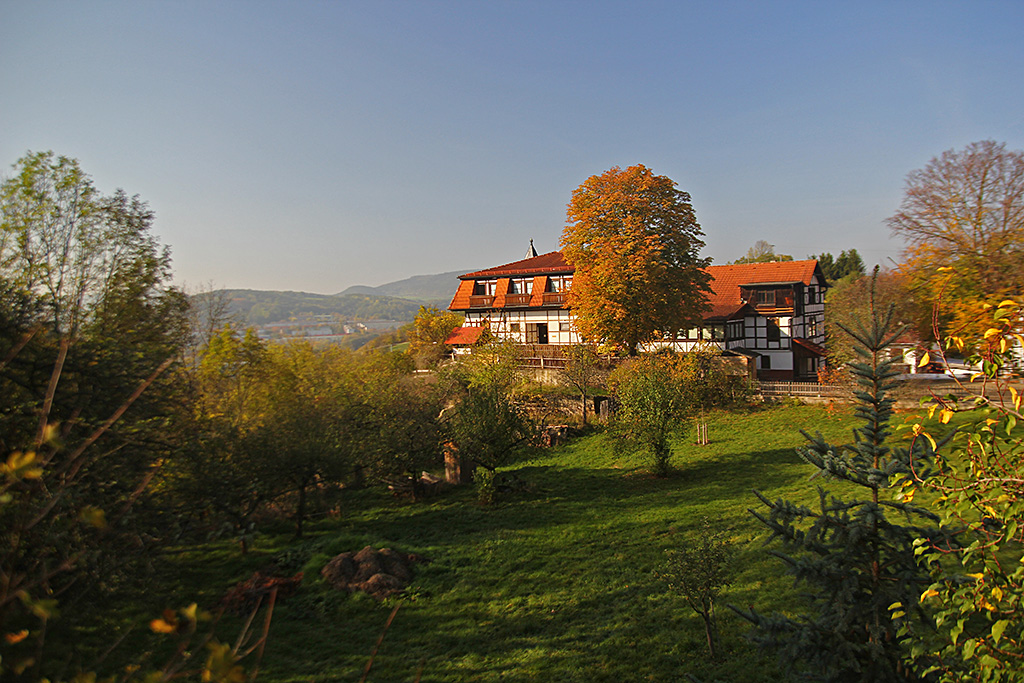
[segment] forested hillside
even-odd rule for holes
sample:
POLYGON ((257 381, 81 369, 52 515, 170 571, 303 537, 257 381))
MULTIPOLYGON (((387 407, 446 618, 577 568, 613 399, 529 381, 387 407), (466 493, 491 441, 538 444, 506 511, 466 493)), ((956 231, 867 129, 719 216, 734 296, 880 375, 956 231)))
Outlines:
POLYGON ((393 297, 362 294, 326 295, 308 293, 233 289, 219 290, 213 294, 223 297, 230 315, 244 325, 259 325, 305 315, 336 315, 346 320, 355 321, 390 320, 406 322, 412 321, 422 303, 393 297))

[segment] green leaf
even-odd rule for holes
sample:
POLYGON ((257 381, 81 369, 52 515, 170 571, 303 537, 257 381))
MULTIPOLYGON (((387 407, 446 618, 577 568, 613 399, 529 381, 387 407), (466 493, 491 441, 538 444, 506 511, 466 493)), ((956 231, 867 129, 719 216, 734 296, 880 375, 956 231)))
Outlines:
POLYGON ((1007 620, 999 620, 993 624, 991 631, 991 635, 994 643, 998 644, 999 640, 1000 640, 1005 629, 1010 622, 1007 620))
POLYGON ((950 637, 953 645, 957 645, 957 641, 963 630, 964 620, 960 619, 957 623, 950 631, 950 637))
POLYGON ((973 657, 975 651, 978 643, 976 639, 969 639, 964 642, 963 649, 963 660, 966 661, 972 657, 973 657))

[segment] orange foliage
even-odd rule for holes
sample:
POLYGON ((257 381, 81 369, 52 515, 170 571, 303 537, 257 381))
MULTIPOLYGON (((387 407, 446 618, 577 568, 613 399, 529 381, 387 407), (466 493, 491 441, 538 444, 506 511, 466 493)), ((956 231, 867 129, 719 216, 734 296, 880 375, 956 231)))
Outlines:
POLYGON ((683 330, 696 324, 707 307, 706 294, 710 292, 709 276, 702 270, 711 261, 699 257, 703 236, 687 193, 678 190, 670 178, 653 174, 649 168, 639 165, 622 170, 617 167, 591 177, 574 191, 567 210, 567 222, 561 242, 566 260, 576 268, 569 303, 576 314, 580 334, 592 341, 622 345, 632 352, 661 332, 683 330))

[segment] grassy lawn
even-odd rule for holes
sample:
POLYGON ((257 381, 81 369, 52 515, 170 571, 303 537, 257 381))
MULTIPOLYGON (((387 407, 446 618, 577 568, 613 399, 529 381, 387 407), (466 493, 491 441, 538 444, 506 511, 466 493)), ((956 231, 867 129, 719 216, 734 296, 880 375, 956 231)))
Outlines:
POLYGON ((258 537, 255 551, 243 560, 232 546, 190 548, 168 566, 183 594, 213 602, 230 584, 275 561, 284 569, 308 571, 302 591, 278 604, 260 676, 261 681, 358 681, 394 602, 328 592, 319 579, 319 569, 333 554, 372 545, 416 552, 432 560, 420 567, 377 656, 369 681, 433 681, 676 681, 691 673, 706 681, 772 681, 778 678, 772 661, 760 661, 744 640, 747 624, 722 606, 718 614, 726 655, 718 662, 708 662, 701 619, 652 575, 669 549, 695 530, 703 516, 728 529, 736 548, 735 580, 722 601, 766 611, 791 609, 797 600, 790 580, 782 576, 780 563, 764 553, 762 530, 746 509, 758 504, 751 492, 755 487, 770 498, 816 501, 816 482, 807 480, 812 471, 793 451, 803 440, 798 430, 822 431, 832 442, 848 442, 853 422, 848 411, 832 417, 821 407, 789 405, 709 415, 710 445, 675 444, 675 476, 660 481, 647 475, 643 461, 615 452, 603 434, 589 435, 512 468, 530 485, 528 491, 504 496, 495 506, 481 507, 468 487, 421 504, 397 500, 373 491, 354 492, 343 517, 319 521, 305 540, 296 543, 284 535, 258 537))

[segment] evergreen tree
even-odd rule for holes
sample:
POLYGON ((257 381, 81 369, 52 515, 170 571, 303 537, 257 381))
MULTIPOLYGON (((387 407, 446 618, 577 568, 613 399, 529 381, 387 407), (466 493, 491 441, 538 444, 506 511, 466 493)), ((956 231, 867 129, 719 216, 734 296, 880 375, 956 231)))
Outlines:
POLYGON ((939 537, 936 515, 912 503, 913 496, 896 493, 912 473, 925 478, 933 451, 927 439, 913 439, 909 448, 887 446, 894 401, 890 394, 898 373, 883 352, 902 330, 890 331, 892 308, 883 317, 877 314, 872 290, 871 320, 867 325, 857 324, 845 330, 860 344, 855 349, 861 360, 850 365, 858 383, 856 415, 864 424, 854 431, 854 442, 841 446, 827 444, 821 435, 809 436, 799 454, 824 477, 843 481, 863 491, 863 496, 846 500, 819 487, 818 510, 782 500, 773 503, 759 493, 754 492, 769 509, 768 515, 750 510, 771 532, 771 541, 781 540, 782 551, 770 551, 784 561, 797 582, 806 588, 809 601, 805 615, 794 617, 733 609, 756 625, 753 637, 765 650, 775 651, 792 674, 806 680, 839 681, 917 681, 901 664, 907 642, 927 617, 916 607, 929 576, 915 552, 915 539, 939 537))

